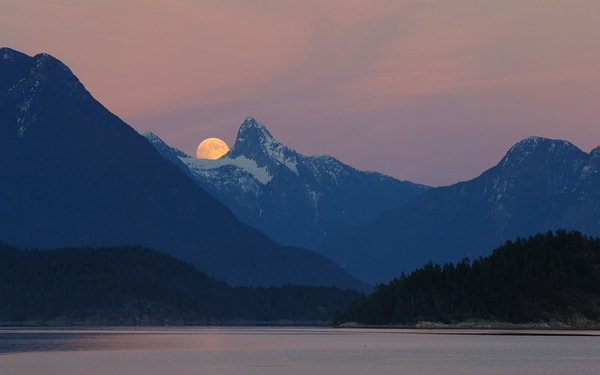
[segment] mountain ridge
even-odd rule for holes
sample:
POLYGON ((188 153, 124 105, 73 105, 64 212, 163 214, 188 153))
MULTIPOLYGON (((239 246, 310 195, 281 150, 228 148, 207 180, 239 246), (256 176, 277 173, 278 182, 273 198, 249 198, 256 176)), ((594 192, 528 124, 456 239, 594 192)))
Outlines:
POLYGON ((20 247, 48 249, 57 247, 139 245, 164 251, 178 258, 193 263, 211 276, 234 285, 282 285, 290 283, 364 288, 365 284, 349 275, 323 256, 305 249, 280 246, 255 229, 240 223, 228 209, 160 155, 147 140, 94 99, 68 67, 50 55, 41 54, 31 57, 9 49, 0 49, 0 57, 0 175, 6 176, 0 187, 0 240, 20 247))
POLYGON ((332 232, 348 225, 366 223, 384 211, 404 204, 429 187, 395 179, 376 172, 360 171, 339 161, 333 157, 325 155, 305 156, 277 141, 263 124, 248 116, 239 129, 235 143, 227 154, 214 161, 181 156, 181 151, 169 147, 166 143, 153 141, 158 136, 151 134, 145 134, 165 158, 172 160, 181 168, 180 160, 188 167, 182 170, 192 172, 197 183, 227 205, 241 221, 258 228, 281 243, 315 249, 328 232, 332 232))
POLYGON ((529 137, 511 147, 498 164, 473 179, 444 187, 434 188, 416 197, 405 206, 385 213, 369 224, 344 229, 328 237, 321 248, 321 252, 364 279, 374 283, 385 281, 420 266, 430 260, 440 263, 457 261, 464 257, 474 258, 484 255, 507 240, 540 232, 559 229, 579 230, 588 235, 600 235, 600 164, 595 153, 587 154, 568 142, 537 137, 529 137))

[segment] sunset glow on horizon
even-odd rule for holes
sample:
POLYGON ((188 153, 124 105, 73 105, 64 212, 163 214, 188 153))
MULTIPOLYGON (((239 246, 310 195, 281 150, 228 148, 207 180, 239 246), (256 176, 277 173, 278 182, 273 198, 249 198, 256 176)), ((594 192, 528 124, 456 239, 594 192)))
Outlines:
POLYGON ((139 132, 152 131, 170 145, 193 155, 199 139, 214 135, 232 144, 240 124, 249 114, 266 125, 276 138, 304 155, 329 154, 359 169, 377 171, 402 179, 436 186, 473 178, 497 163, 513 144, 531 135, 567 140, 587 152, 600 144, 600 105, 600 47, 596 40, 600 32, 600 2, 589 0, 538 0, 504 1, 478 0, 321 1, 283 2, 266 0, 189 2, 181 0, 171 2, 134 0, 125 2, 109 0, 47 2, 7 0, 0 3, 0 33, 3 45, 31 55, 46 51, 69 66, 95 98, 139 132))

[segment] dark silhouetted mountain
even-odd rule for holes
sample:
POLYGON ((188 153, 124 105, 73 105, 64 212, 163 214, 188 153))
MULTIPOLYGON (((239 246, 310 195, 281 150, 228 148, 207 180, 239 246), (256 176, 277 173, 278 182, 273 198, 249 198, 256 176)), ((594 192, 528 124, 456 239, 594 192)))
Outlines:
POLYGON ((430 190, 417 197, 404 207, 386 213, 368 225, 345 229, 328 238, 320 251, 355 274, 370 282, 386 281, 404 271, 409 271, 431 260, 437 263, 456 261, 464 257, 474 258, 485 255, 508 239, 561 228, 580 231, 593 236, 600 236, 600 153, 598 148, 587 154, 568 142, 531 136, 513 146, 499 164, 472 180, 430 190))
POLYGON ((52 248, 78 246, 107 246, 137 244, 167 252, 176 257, 193 263, 210 275, 234 284, 263 285, 301 284, 358 287, 363 285, 323 256, 303 249, 280 246, 255 229, 240 223, 228 209, 157 153, 147 140, 97 102, 63 63, 44 53, 31 57, 7 48, 1 48, 0 54, 0 240, 22 247, 52 248))
POLYGON ((274 239, 285 244, 314 248, 324 239, 325 235, 347 226, 368 223, 386 210, 399 207, 429 188, 422 185, 397 180, 379 173, 359 171, 327 155, 304 156, 277 141, 263 125, 252 118, 247 118, 240 128, 235 143, 228 154, 217 160, 201 160, 184 155, 178 150, 171 148, 150 132, 145 135, 162 155, 180 167, 185 163, 183 170, 194 175, 198 184, 228 206, 240 220, 258 228, 274 239))

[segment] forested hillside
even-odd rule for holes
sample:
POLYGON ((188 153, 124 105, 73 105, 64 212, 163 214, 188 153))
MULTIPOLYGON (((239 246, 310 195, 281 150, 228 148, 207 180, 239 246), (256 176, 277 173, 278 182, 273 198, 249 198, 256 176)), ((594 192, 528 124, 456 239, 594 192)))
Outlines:
POLYGON ((578 232, 557 231, 537 235, 527 239, 517 238, 496 249, 491 256, 471 261, 465 259, 457 264, 446 264, 442 266, 430 263, 408 275, 403 274, 388 284, 379 285, 375 292, 336 318, 338 323, 353 321, 365 324, 413 324, 421 321, 458 322, 470 319, 483 319, 517 323, 554 320, 577 326, 585 325, 587 321, 600 321, 600 239, 587 238, 578 232), (574 325, 573 319, 580 321, 574 325))
POLYGON ((12 247, 0 244, 0 322, 7 324, 59 324, 128 325, 225 324, 288 321, 303 323, 331 320, 334 312, 347 306, 350 301, 358 296, 357 292, 328 287, 291 286, 264 288, 232 287, 225 283, 216 281, 189 264, 178 260, 166 254, 138 247, 96 248, 76 248, 42 251, 22 251, 12 247))

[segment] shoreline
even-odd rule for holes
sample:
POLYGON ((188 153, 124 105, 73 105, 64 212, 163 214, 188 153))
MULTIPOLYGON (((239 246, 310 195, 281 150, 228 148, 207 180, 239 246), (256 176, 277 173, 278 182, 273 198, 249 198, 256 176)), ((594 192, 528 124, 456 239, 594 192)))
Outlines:
POLYGON ((43 332, 47 333, 58 332, 121 333, 133 332, 144 333, 178 331, 187 331, 220 329, 262 330, 266 329, 319 330, 346 332, 386 333, 401 334, 436 335, 470 335, 525 336, 577 336, 600 337, 600 329, 596 328, 548 327, 533 327, 527 324, 516 325, 508 324, 504 326, 484 327, 461 324, 447 324, 442 326, 428 327, 413 325, 383 325, 379 326, 369 325, 345 324, 336 326, 330 325, 306 325, 248 324, 244 325, 228 324, 221 325, 173 325, 169 326, 161 325, 130 326, 124 325, 100 325, 40 326, 8 325, 0 326, 0 333, 30 332, 43 332))
POLYGON ((474 334, 531 335, 581 335, 600 336, 600 325, 596 322, 586 321, 586 324, 571 325, 561 321, 516 323, 482 320, 478 319, 459 322, 447 323, 427 321, 421 321, 415 324, 366 325, 355 322, 346 322, 335 326, 335 328, 346 329, 395 329, 413 333, 436 334, 474 334))
POLYGON ((533 336, 556 337, 600 337, 600 330, 596 329, 543 329, 513 328, 507 329, 491 328, 411 328, 394 326, 378 327, 370 326, 343 328, 328 326, 226 326, 98 326, 76 327, 72 326, 50 327, 0 327, 0 340, 4 334, 55 334, 59 333, 86 334, 159 334, 182 333, 198 333, 218 331, 225 332, 232 330, 239 333, 246 332, 250 334, 254 332, 277 331, 279 330, 305 334, 304 330, 308 332, 325 332, 344 335, 353 332, 364 334, 420 335, 469 336, 533 336))

